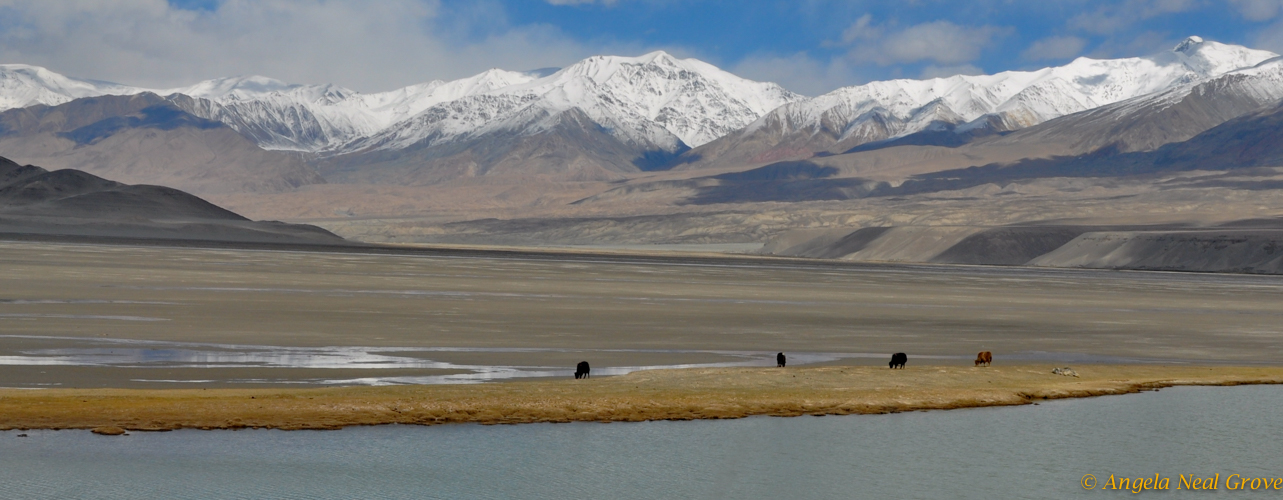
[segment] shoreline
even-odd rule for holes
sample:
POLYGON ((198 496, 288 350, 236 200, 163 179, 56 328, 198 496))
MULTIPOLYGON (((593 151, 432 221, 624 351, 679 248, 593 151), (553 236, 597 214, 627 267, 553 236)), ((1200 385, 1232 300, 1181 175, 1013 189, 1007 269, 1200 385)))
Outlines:
POLYGON ((101 434, 121 434, 127 431, 164 431, 182 429, 232 429, 329 430, 358 425, 475 423, 482 424, 555 423, 580 421, 627 422, 661 420, 730 419, 757 416, 850 415, 1032 404, 1044 400, 1125 394, 1185 385, 1218 385, 1283 384, 1283 367, 1211 366, 1087 365, 1076 367, 1079 378, 1051 374, 1052 365, 1032 364, 983 367, 917 365, 901 370, 864 366, 647 370, 620 376, 583 380, 545 380, 477 384, 279 389, 0 389, 0 430, 89 429, 101 434))

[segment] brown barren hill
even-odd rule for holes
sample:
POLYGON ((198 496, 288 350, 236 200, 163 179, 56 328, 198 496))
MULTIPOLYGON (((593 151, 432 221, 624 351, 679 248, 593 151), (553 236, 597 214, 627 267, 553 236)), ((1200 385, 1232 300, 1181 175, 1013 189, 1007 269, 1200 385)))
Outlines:
POLYGON ((484 384, 302 389, 127 390, 117 389, 0 390, 0 429, 90 429, 116 427, 127 430, 271 428, 284 429, 336 429, 351 425, 475 423, 488 424, 588 421, 608 422, 739 418, 756 415, 783 416, 860 414, 1029 404, 1037 400, 1122 394, 1179 385, 1283 384, 1283 367, 1229 367, 1088 365, 1076 368, 1079 377, 1054 376, 1049 365, 988 367, 920 366, 895 371, 872 367, 839 366, 792 369, 752 368, 657 370, 585 380, 565 379, 484 384))

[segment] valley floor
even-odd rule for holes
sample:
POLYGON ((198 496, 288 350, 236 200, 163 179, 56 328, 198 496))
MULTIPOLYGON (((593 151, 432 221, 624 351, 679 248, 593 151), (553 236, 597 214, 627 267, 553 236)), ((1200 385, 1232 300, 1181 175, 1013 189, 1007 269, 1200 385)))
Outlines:
POLYGON ((1283 277, 922 265, 882 265, 756 257, 429 248, 214 248, 24 241, 0 242, 0 394, 0 428, 103 428, 138 429, 275 427, 300 429, 383 423, 615 421, 880 412, 1028 403, 1035 399, 1115 394, 1176 384, 1283 383, 1278 353, 1283 277), (592 362, 593 379, 573 381, 570 370, 581 359, 592 362), (909 353, 908 369, 891 371, 884 365, 891 352, 909 353), (972 359, 981 349, 995 352, 995 366, 974 369, 972 359), (1072 364, 1081 378, 1051 375, 1051 367, 1072 364), (774 353, 788 353, 789 368, 774 368, 774 353), (478 384, 448 383, 522 379, 478 384))

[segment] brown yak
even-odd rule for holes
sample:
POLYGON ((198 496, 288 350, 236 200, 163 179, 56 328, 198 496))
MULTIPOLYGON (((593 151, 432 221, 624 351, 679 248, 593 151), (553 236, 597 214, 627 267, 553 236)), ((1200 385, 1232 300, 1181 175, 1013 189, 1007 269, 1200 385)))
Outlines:
POLYGON ((975 366, 982 366, 980 365, 988 366, 992 363, 992 353, 989 351, 983 351, 979 352, 975 361, 975 366))

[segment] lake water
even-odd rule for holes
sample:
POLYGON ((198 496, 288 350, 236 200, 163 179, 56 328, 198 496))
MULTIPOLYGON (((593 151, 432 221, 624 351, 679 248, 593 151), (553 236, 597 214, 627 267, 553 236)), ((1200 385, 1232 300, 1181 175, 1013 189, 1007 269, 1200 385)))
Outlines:
POLYGON ((747 419, 685 422, 538 424, 510 426, 386 426, 327 431, 185 431, 105 437, 79 431, 0 432, 0 498, 344 498, 536 499, 769 498, 796 499, 867 498, 1063 498, 1071 496, 1131 496, 1130 492, 1100 490, 1110 477, 1170 477, 1172 491, 1142 493, 1174 498, 1202 498, 1211 493, 1177 490, 1179 475, 1220 478, 1218 498, 1279 498, 1283 491, 1228 491, 1227 476, 1283 477, 1283 386, 1173 388, 1144 394, 1046 402, 1039 405, 878 415, 747 419), (1095 474, 1101 483, 1091 492, 1079 485, 1084 474, 1095 474))

